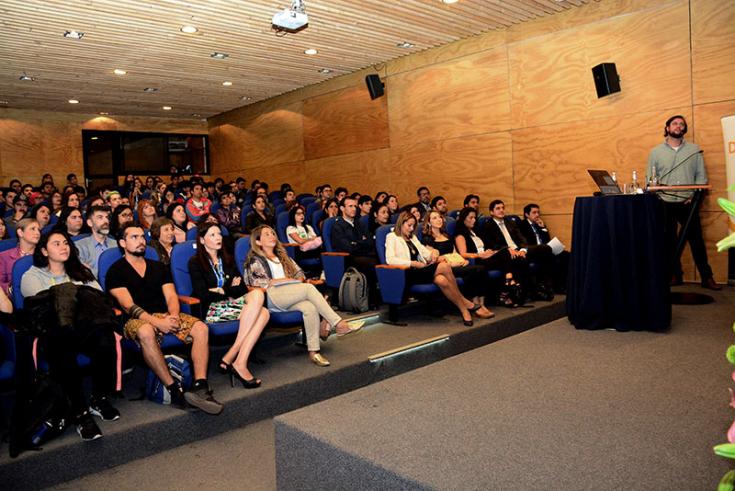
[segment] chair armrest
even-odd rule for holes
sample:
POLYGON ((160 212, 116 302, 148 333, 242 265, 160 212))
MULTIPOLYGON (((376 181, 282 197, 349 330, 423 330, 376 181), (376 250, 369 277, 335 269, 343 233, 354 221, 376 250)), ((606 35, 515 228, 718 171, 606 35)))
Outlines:
POLYGON ((409 266, 395 265, 380 264, 375 266, 377 270, 378 269, 390 269, 407 270, 411 268, 409 266))
POLYGON ((341 256, 345 257, 349 256, 349 253, 341 252, 322 252, 321 255, 324 256, 341 256))
POLYGON ((307 279, 306 282, 307 283, 314 285, 321 285, 325 283, 325 280, 321 279, 307 279))
POLYGON ((299 247, 299 244, 297 243, 283 243, 282 245, 285 247, 299 247))
POLYGON ((250 286, 248 286, 248 291, 252 291, 259 290, 263 292, 267 291, 266 290, 265 288, 250 286))
POLYGON ((466 259, 476 259, 480 257, 478 253, 466 253, 462 256, 466 259))
POLYGON ((200 300, 197 298, 189 296, 179 295, 178 296, 179 302, 183 304, 190 305, 195 305, 200 304, 200 300))

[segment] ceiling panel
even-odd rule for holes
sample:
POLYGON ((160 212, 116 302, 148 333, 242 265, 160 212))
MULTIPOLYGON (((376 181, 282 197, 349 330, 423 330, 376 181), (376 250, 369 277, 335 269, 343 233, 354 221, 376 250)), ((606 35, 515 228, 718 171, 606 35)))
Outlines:
POLYGON ((477 34, 558 13, 591 0, 463 0, 447 5, 438 0, 305 0, 310 25, 300 32, 278 36, 271 26, 272 14, 290 6, 290 0, 216 0, 195 2, 179 0, 1 0, 0 7, 0 99, 1 106, 43 110, 189 118, 206 117, 406 55, 477 34), (62 37, 67 29, 86 33, 80 41, 62 37), (193 35, 179 32, 182 25, 194 25, 200 30, 193 35), (219 60, 209 57, 215 51, 229 54, 227 59, 219 60), (306 47, 319 49, 317 56, 304 55, 306 47), (395 46, 404 40, 415 46, 407 49, 395 46), (113 75, 114 68, 127 70, 127 76, 113 75), (159 89, 151 94, 143 91, 146 87, 159 89), (35 80, 18 80, 24 73, 35 80), (80 104, 68 104, 68 99, 79 99, 80 104), (222 81, 231 81, 233 86, 223 86, 222 81), (172 106, 172 111, 163 111, 162 106, 172 106), (318 72, 325 67, 331 71, 326 74, 318 72))

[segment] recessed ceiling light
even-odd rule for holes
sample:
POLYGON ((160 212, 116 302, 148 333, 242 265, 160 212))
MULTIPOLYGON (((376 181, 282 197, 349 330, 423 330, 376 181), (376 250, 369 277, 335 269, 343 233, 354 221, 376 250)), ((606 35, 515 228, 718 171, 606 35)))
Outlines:
POLYGON ((225 59, 229 57, 229 55, 225 53, 219 52, 214 52, 210 54, 210 57, 217 59, 225 59))
POLYGON ((66 30, 63 35, 67 38, 79 40, 80 39, 85 35, 85 34, 86 33, 73 30, 66 30))
POLYGON ((19 77, 19 80, 24 81, 34 81, 36 80, 35 77, 32 77, 25 74, 24 74, 19 77))
POLYGON ((318 50, 314 48, 309 48, 305 50, 304 49, 304 54, 309 55, 314 55, 318 54, 318 50))
POLYGON ((327 74, 331 73, 331 70, 326 68, 324 68, 317 70, 322 74, 327 74))
POLYGON ((200 118, 202 117, 201 115, 196 113, 192 113, 191 116, 196 118, 200 118))
POLYGON ((198 32, 198 29, 194 26, 189 25, 185 25, 180 28, 180 30, 181 32, 191 34, 198 32))
POLYGON ((457 2, 459 0, 441 0, 442 3, 448 4, 452 4, 457 2))
POLYGON ((105 116, 105 115, 109 115, 109 112, 99 112, 99 114, 105 116))
POLYGON ((223 81, 222 84, 224 86, 232 86, 233 84, 233 82, 229 81, 223 81))
POLYGON ((78 104, 79 102, 79 100, 74 99, 70 99, 69 98, 68 103, 73 104, 78 104))
POLYGON ((248 96, 243 96, 242 95, 241 100, 246 101, 251 100, 252 98, 248 96))
POLYGON ((96 136, 94 136, 89 139, 93 140, 97 140, 100 138, 96 136))
POLYGON ((402 48, 406 48, 406 49, 415 47, 415 45, 411 43, 404 41, 405 42, 400 42, 396 44, 396 46, 402 48))
POLYGON ((5 100, 0 100, 0 105, 8 105, 9 103, 9 101, 5 100))
POLYGON ((126 75, 127 73, 127 71, 122 69, 114 69, 113 72, 114 74, 119 75, 126 75))
POLYGON ((162 109, 167 111, 172 110, 172 107, 170 106, 163 106, 162 109))
POLYGON ((148 93, 157 92, 158 90, 158 88, 148 87, 147 87, 142 90, 145 92, 150 92, 148 93))

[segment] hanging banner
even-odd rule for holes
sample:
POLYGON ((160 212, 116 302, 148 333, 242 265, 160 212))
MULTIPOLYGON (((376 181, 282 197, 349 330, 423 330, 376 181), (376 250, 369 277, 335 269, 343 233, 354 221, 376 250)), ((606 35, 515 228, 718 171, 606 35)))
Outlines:
MULTIPOLYGON (((726 171, 728 191, 728 200, 735 202, 735 115, 721 118, 724 143, 724 149, 726 161, 726 171)), ((735 232, 735 217, 730 217, 730 231, 735 232)))

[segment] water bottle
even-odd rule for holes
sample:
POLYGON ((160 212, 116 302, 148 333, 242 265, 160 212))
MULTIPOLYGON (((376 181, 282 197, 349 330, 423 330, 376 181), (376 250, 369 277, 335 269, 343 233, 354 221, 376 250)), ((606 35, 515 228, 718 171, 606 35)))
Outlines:
POLYGON ((659 182, 657 174, 656 168, 657 167, 653 166, 651 171, 650 182, 650 186, 658 186, 659 182))
POLYGON ((638 180, 637 171, 635 170, 634 169, 632 173, 631 194, 635 194, 639 192, 640 186, 638 180))
POLYGON ((31 442, 34 446, 38 446, 43 440, 45 434, 52 428, 52 424, 48 421, 44 421, 40 426, 34 433, 31 438, 31 442))
POLYGON ((612 179, 615 184, 617 184, 617 175, 615 171, 612 171, 611 176, 612 179))

